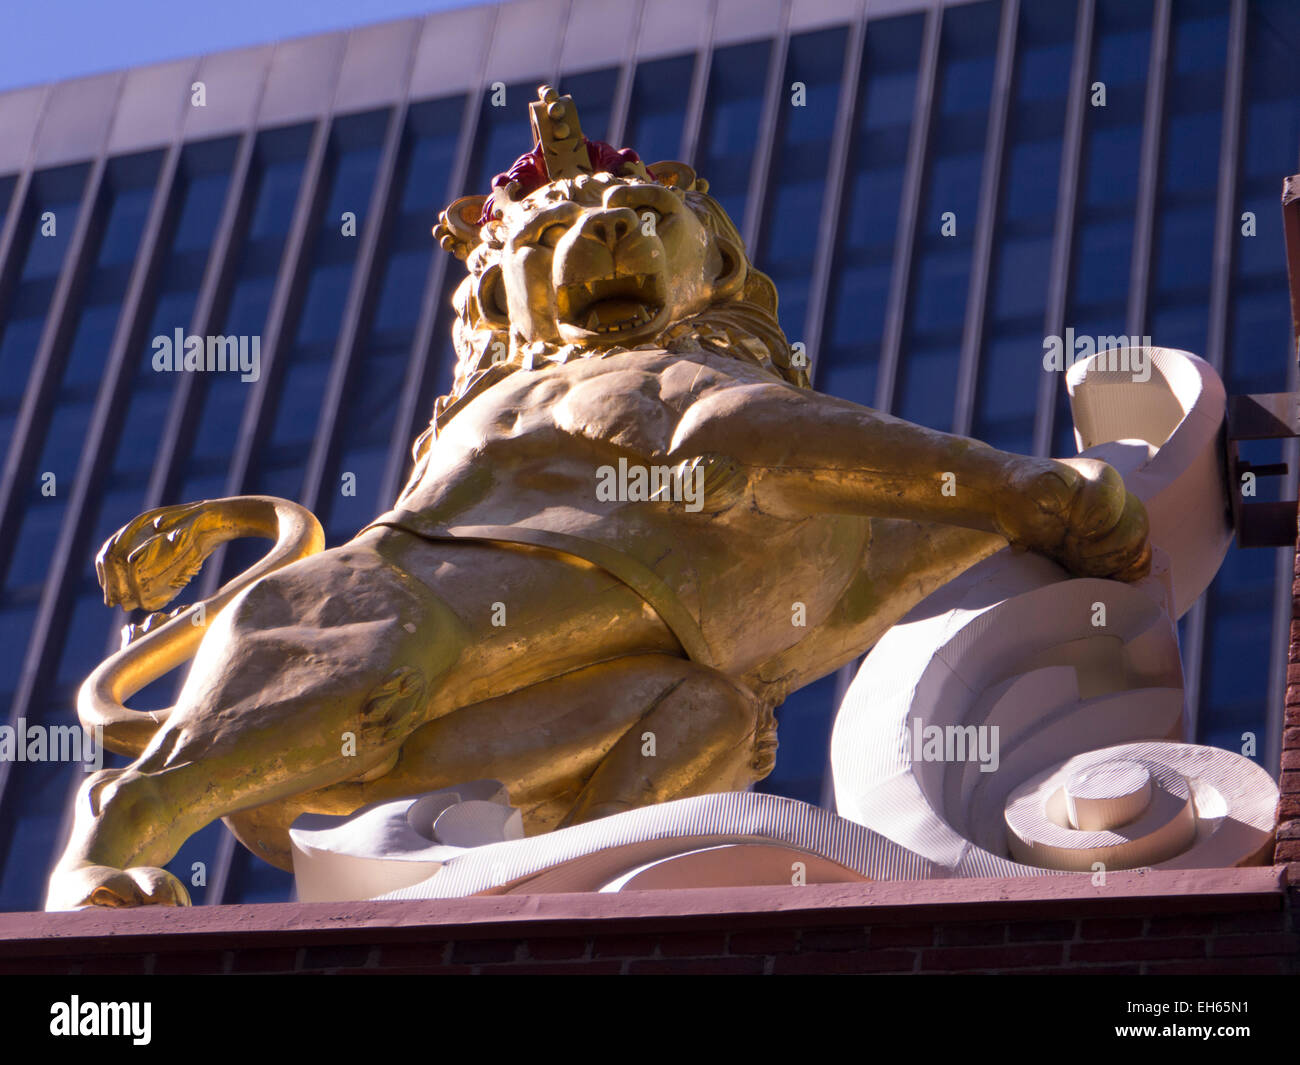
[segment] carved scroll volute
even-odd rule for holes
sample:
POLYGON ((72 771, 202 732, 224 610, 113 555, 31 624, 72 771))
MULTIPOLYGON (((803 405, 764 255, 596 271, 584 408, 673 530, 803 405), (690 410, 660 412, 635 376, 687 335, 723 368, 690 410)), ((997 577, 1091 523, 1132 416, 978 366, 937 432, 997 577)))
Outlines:
POLYGON ((438 222, 431 231, 442 249, 451 253, 463 261, 481 241, 480 223, 483 207, 487 199, 485 195, 463 196, 456 200, 440 214, 438 222))
POLYGON ((687 191, 707 193, 709 185, 707 180, 698 176, 692 167, 679 161, 661 161, 646 166, 647 173, 661 184, 687 191))

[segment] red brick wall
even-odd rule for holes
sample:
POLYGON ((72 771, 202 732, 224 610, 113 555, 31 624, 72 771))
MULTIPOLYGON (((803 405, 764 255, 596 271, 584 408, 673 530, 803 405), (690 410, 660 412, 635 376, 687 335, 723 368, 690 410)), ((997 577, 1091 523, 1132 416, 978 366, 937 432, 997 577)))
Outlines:
POLYGON ((649 892, 608 895, 512 896, 398 903, 296 904, 105 912, 0 915, 0 973, 574 973, 597 974, 720 973, 1156 973, 1282 974, 1300 971, 1300 885, 1288 885, 1284 869, 1271 868, 1111 874, 1105 887, 1092 887, 1088 877, 649 892))
POLYGON ((1290 630, 1284 724, 1279 782, 1280 795, 1277 817, 1277 840, 1274 860, 1279 863, 1300 861, 1300 550, 1297 550, 1295 580, 1293 586, 1293 615, 1290 630))

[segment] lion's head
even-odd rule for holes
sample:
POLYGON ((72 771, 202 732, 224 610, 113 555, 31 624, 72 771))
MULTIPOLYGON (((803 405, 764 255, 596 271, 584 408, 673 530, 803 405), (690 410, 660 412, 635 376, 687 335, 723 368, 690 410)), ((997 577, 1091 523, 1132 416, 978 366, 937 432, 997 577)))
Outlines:
MULTIPOLYGON (((582 139, 592 171, 551 176, 541 143, 496 180, 493 194, 463 197, 444 211, 434 232, 443 247, 465 261, 469 274, 453 297, 457 319, 453 331, 458 363, 453 394, 439 401, 439 412, 461 392, 475 373, 495 363, 515 369, 536 369, 548 363, 628 349, 706 350, 755 362, 787 381, 807 387, 807 371, 791 364, 790 348, 776 320, 776 292, 770 280, 750 263, 737 229, 691 168, 675 161, 642 166, 635 153, 582 139)), ((554 110, 554 91, 542 87, 542 97, 554 110)))

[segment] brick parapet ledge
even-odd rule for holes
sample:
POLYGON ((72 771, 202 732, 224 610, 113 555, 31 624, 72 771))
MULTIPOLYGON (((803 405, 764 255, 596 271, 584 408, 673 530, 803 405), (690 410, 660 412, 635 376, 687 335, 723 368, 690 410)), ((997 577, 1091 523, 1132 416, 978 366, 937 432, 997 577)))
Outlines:
POLYGON ((1294 973, 1300 970, 1300 883, 1287 882, 1296 866, 1114 873, 1099 887, 1087 875, 999 880, 959 880, 579 894, 491 896, 464 899, 316 904, 271 904, 168 909, 0 914, 0 973, 571 973, 575 974, 877 972, 918 973, 1294 973))
POLYGON ((1280 864, 1300 861, 1300 550, 1297 550, 1293 587, 1293 606, 1290 632, 1279 782, 1279 802, 1277 814, 1277 838, 1274 860, 1280 864))

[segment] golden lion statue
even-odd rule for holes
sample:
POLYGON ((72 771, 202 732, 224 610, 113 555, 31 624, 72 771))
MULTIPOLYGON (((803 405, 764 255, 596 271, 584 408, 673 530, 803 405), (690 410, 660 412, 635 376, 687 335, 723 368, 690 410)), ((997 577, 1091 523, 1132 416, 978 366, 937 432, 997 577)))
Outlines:
POLYGON ((47 909, 189 903, 186 887, 162 868, 191 834, 220 817, 255 854, 289 869, 288 827, 303 811, 345 815, 364 805, 490 776, 505 783, 531 834, 674 798, 749 787, 774 766, 776 708, 790 692, 852 661, 926 594, 1006 544, 1050 555, 1075 574, 1133 580, 1149 569, 1145 511, 1109 465, 1020 457, 816 393, 778 325, 773 284, 750 263, 736 229, 687 165, 652 164, 583 138, 571 100, 545 87, 531 111, 537 144, 487 195, 458 200, 434 232, 469 268, 455 297, 458 376, 415 449, 416 466, 396 506, 343 545, 325 551, 316 519, 288 501, 250 496, 159 509, 136 519, 107 542, 96 564, 108 603, 159 611, 221 542, 246 534, 276 538, 272 553, 205 603, 150 617, 85 683, 77 707, 84 726, 104 726, 104 743, 135 761, 90 775, 79 796, 73 835, 49 882, 47 909), (124 699, 193 657, 176 705, 155 715, 126 709, 124 699))

